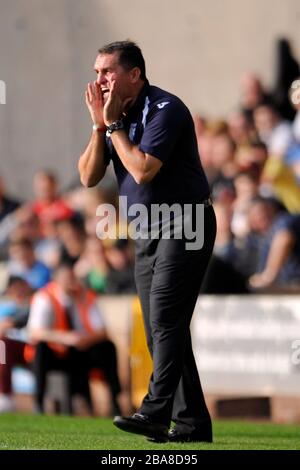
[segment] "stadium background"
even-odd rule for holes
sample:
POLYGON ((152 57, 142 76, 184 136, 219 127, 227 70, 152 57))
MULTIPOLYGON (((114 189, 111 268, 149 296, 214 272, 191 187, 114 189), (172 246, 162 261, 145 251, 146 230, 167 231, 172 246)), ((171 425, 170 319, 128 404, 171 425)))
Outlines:
POLYGON ((94 78, 93 63, 97 49, 104 43, 117 39, 131 38, 139 43, 145 55, 150 82, 180 95, 193 112, 200 111, 213 117, 219 117, 230 111, 236 104, 241 75, 249 69, 259 74, 267 87, 273 85, 275 62, 275 39, 282 36, 291 39, 296 56, 300 57, 300 41, 298 30, 300 15, 300 6, 298 0, 289 0, 282 2, 278 0, 250 1, 227 0, 223 2, 206 0, 181 2, 177 0, 153 1, 127 0, 125 9, 123 0, 90 0, 83 2, 72 0, 13 0, 9 2, 1 0, 0 38, 1 76, 7 87, 7 104, 0 107, 0 149, 1 155, 0 172, 9 183, 10 191, 20 197, 32 197, 32 177, 35 170, 43 164, 56 170, 64 188, 77 178, 76 161, 87 140, 90 128, 90 121, 84 105, 83 94, 86 84, 94 78))

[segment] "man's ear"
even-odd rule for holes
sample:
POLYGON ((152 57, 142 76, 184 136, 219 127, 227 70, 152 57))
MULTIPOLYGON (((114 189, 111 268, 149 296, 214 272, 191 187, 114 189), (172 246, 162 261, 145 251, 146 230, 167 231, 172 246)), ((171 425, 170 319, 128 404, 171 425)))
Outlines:
POLYGON ((137 67, 133 67, 135 68, 131 69, 130 74, 131 78, 131 82, 134 84, 135 83, 139 80, 141 73, 140 69, 137 67))

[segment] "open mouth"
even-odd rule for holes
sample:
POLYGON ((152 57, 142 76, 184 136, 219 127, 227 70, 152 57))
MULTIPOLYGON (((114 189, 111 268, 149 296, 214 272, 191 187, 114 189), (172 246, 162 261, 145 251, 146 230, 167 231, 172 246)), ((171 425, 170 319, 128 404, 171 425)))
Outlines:
POLYGON ((109 93, 109 89, 108 88, 105 88, 101 89, 101 90, 103 98, 107 98, 109 93))

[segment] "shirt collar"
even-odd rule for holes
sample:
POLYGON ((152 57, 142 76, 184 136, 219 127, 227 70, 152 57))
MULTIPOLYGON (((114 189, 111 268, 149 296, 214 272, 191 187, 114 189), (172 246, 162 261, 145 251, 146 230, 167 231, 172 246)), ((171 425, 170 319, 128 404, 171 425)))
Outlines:
POLYGON ((143 109, 146 97, 150 87, 149 81, 146 79, 144 84, 132 107, 130 107, 127 113, 127 117, 131 118, 132 117, 136 115, 137 113, 143 109))

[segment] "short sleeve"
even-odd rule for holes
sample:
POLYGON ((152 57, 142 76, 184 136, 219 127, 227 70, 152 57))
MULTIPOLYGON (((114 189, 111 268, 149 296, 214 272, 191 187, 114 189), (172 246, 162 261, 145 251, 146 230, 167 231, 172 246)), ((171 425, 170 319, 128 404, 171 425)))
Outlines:
POLYGON ((167 160, 176 144, 184 125, 186 112, 185 107, 181 102, 166 98, 166 99, 156 103, 150 110, 146 120, 144 132, 140 143, 139 148, 142 152, 147 153, 157 158, 163 162, 167 160))
POLYGON ((274 234, 283 231, 288 231, 295 235, 297 237, 299 237, 300 229, 300 216, 298 215, 288 213, 280 216, 279 216, 275 222, 273 232, 274 234))

